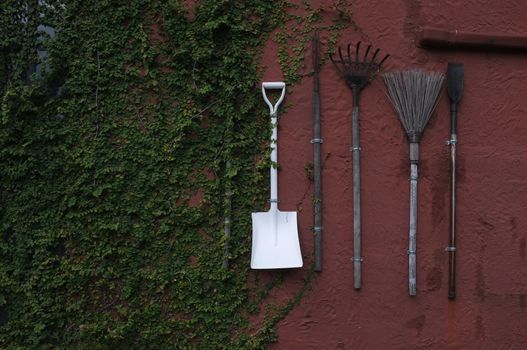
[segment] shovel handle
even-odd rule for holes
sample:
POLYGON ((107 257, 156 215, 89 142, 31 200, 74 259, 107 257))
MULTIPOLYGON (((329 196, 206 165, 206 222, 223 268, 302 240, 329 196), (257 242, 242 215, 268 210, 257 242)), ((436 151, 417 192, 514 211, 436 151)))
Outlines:
POLYGON ((275 115, 279 106, 282 102, 285 96, 285 90, 286 84, 283 82, 263 82, 262 85, 262 94, 265 101, 269 107, 270 109, 270 113, 271 115, 275 115), (281 89, 281 94, 279 98, 273 106, 272 102, 268 99, 266 92, 266 89, 281 89))
POLYGON ((285 96, 285 88, 286 86, 284 82, 264 82, 262 85, 262 95, 270 110, 271 121, 273 128, 270 142, 272 150, 271 155, 270 180, 270 210, 278 210, 278 182, 277 165, 278 159, 277 128, 277 110, 285 96), (266 89, 281 89, 281 95, 274 105, 271 102, 268 98, 266 93, 266 89))

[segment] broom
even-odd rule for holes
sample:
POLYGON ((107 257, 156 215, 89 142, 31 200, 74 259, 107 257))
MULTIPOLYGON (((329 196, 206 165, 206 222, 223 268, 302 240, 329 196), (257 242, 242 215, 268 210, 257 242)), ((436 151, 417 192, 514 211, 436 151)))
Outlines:
POLYGON ((416 295, 416 244, 417 222, 417 192, 419 149, 419 143, 423 132, 437 104, 439 95, 444 81, 444 75, 438 72, 427 72, 420 70, 413 69, 399 72, 390 72, 382 75, 387 88, 389 97, 400 120, 407 134, 410 145, 410 164, 411 168, 410 187, 409 245, 408 253, 409 263, 409 294, 412 296, 416 295))

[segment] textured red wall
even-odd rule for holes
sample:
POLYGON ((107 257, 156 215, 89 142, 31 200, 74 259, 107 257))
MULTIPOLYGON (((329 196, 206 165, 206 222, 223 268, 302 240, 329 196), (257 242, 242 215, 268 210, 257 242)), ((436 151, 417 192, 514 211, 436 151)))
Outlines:
MULTIPOLYGON (((370 42, 392 55, 384 67, 384 71, 413 67, 446 71, 447 62, 462 62, 465 66, 465 94, 460 107, 458 126, 458 235, 457 300, 448 301, 448 255, 445 251, 449 232, 449 149, 444 142, 449 136, 448 94, 443 93, 437 110, 426 129, 421 144, 417 246, 418 290, 416 297, 409 297, 407 287, 407 262, 409 183, 408 142, 385 94, 384 84, 379 76, 361 94, 363 287, 359 292, 353 288, 352 178, 350 145, 351 133, 351 93, 330 62, 321 69, 323 158, 327 158, 323 169, 324 247, 323 271, 315 276, 312 286, 300 303, 278 326, 279 341, 270 349, 527 349, 527 136, 527 54, 480 51, 429 51, 415 47, 416 33, 421 26, 429 25, 474 32, 497 32, 527 35, 527 2, 520 0, 497 1, 481 0, 408 1, 354 0, 352 17, 360 30, 351 28, 342 33, 339 45, 360 40, 370 42)), ((304 169, 307 162, 312 162, 311 127, 312 80, 306 77, 302 84, 294 86, 286 101, 291 107, 280 119, 279 146, 281 210, 295 210, 310 185, 304 169)), ((311 265, 313 252, 311 186, 299 216, 299 229, 305 261, 303 271, 288 271, 277 299, 288 297, 302 285, 301 278, 311 265)), ((268 68, 264 76, 265 81, 280 80, 275 43, 268 42, 264 61, 268 68)), ((329 8, 334 1, 324 0, 312 4, 329 8)))

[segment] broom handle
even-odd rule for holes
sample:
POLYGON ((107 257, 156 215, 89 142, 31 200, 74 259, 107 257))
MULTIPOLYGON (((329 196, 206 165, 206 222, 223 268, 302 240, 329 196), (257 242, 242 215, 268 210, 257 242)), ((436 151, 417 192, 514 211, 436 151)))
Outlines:
POLYGON ((363 260, 361 256, 361 202, 360 191, 361 187, 360 174, 360 126, 359 119, 360 115, 359 104, 359 92, 356 87, 353 91, 352 126, 352 148, 351 148, 353 156, 353 200, 354 222, 354 255, 352 259, 354 263, 354 289, 361 289, 361 265, 363 260))
POLYGON ((410 204, 409 227, 409 246, 408 250, 409 272, 409 295, 414 296, 416 295, 416 244, 417 222, 417 198, 418 170, 419 148, 419 143, 410 143, 410 160, 411 164, 410 185, 410 204))

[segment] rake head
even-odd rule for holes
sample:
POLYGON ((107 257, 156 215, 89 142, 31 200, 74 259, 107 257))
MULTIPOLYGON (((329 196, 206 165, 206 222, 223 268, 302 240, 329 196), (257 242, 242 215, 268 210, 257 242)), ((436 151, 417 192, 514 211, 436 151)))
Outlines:
POLYGON ((329 55, 330 59, 340 73, 344 78, 351 89, 355 90, 356 89, 360 90, 370 82, 380 70, 382 65, 390 55, 388 54, 378 62, 376 62, 380 49, 376 49, 370 58, 369 55, 372 50, 372 46, 369 44, 363 56, 360 53, 360 48, 361 42, 357 42, 354 54, 352 56, 351 48, 351 44, 348 44, 347 49, 347 56, 343 55, 341 47, 338 48, 338 53, 339 59, 335 60, 331 54, 329 55))

